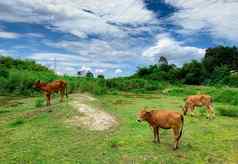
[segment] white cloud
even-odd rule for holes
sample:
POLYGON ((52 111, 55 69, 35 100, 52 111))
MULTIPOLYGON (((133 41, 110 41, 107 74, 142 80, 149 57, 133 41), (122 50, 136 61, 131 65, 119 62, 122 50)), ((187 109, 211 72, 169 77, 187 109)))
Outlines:
POLYGON ((54 29, 73 34, 79 37, 86 37, 87 35, 92 33, 104 35, 109 34, 118 37, 122 37, 128 34, 122 30, 114 24, 146 24, 151 23, 154 18, 153 12, 146 9, 142 0, 102 0, 98 1, 92 0, 57 0, 59 1, 51 0, 36 0, 32 1, 26 0, 17 0, 13 1, 0 1, 0 20, 15 22, 40 23, 46 23, 54 26, 54 29))
POLYGON ((117 75, 122 73, 122 70, 120 69, 116 69, 115 71, 115 75, 116 73, 117 75))
POLYGON ((37 33, 26 33, 21 35, 29 37, 41 38, 44 38, 45 36, 43 34, 37 33))
POLYGON ((11 39, 15 39, 19 37, 20 35, 16 33, 12 32, 0 31, 0 38, 11 39))
POLYGON ((66 34, 72 34, 78 37, 78 41, 62 41, 58 42, 52 41, 48 41, 46 37, 39 34, 29 34, 24 36, 31 37, 37 37, 41 39, 41 43, 51 47, 66 51, 66 54, 52 53, 36 53, 31 56, 34 58, 40 58, 41 60, 57 58, 59 60, 65 60, 70 61, 59 64, 62 67, 70 67, 75 69, 79 69, 78 65, 82 66, 89 67, 94 71, 98 68, 105 70, 105 72, 119 68, 126 68, 135 66, 143 60, 141 56, 140 48, 135 43, 140 43, 140 39, 129 36, 139 34, 142 32, 151 32, 153 27, 149 27, 157 21, 152 11, 151 11, 146 8, 143 0, 102 0, 98 1, 94 0, 36 0, 32 1, 26 0, 16 0, 14 1, 0 1, 0 20, 11 22, 20 22, 41 24, 54 31, 57 30, 64 32, 66 34), (96 34, 99 38, 97 39, 86 38, 91 34, 96 34))
POLYGON ((100 75, 104 73, 106 71, 103 69, 96 69, 95 72, 96 75, 100 75))
POLYGON ((194 0, 190 1, 180 0, 164 0, 169 4, 179 9, 169 18, 171 22, 183 28, 179 32, 186 34, 194 34, 200 32, 209 32, 214 38, 225 39, 237 43, 238 37, 238 1, 234 0, 194 0))
POLYGON ((157 42, 154 46, 150 47, 143 52, 143 56, 155 62, 157 62, 156 59, 157 61, 159 57, 162 56, 166 57, 169 62, 171 63, 180 65, 189 60, 194 59, 200 59, 204 56, 205 52, 205 49, 198 48, 190 46, 185 46, 183 42, 181 42, 177 41, 167 34, 161 34, 157 36, 157 42))
POLYGON ((92 70, 91 68, 86 66, 82 66, 79 70, 81 72, 87 73, 88 72, 92 70))
POLYGON ((6 27, 2 26, 0 26, 0 38, 9 39, 16 39, 22 37, 31 37, 40 38, 44 38, 44 35, 39 33, 20 33, 10 32, 6 30, 6 27))

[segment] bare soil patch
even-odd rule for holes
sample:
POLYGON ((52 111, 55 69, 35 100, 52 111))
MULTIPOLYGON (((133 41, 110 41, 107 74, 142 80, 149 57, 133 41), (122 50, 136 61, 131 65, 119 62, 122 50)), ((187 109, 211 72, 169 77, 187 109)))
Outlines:
POLYGON ((100 131, 107 130, 117 125, 118 123, 115 117, 99 108, 100 107, 95 107, 92 105, 89 104, 93 101, 96 101, 96 99, 89 95, 83 94, 78 94, 73 96, 75 97, 71 104, 75 109, 76 109, 78 113, 74 116, 68 120, 66 120, 66 122, 71 124, 72 125, 77 126, 91 130, 100 131))

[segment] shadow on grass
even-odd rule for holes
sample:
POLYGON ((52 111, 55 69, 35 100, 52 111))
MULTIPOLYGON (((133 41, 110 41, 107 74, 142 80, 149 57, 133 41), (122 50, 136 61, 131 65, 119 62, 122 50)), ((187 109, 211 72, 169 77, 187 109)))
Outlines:
POLYGON ((10 129, 11 128, 14 128, 19 126, 25 123, 25 119, 21 117, 19 118, 18 118, 9 124, 10 129))
POLYGON ((0 110, 0 114, 3 114, 11 112, 10 110, 0 110))

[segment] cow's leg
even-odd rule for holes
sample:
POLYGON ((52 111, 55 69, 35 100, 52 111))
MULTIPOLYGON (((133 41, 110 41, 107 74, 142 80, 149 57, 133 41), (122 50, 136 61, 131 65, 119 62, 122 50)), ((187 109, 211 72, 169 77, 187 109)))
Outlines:
POLYGON ((175 151, 178 147, 179 139, 179 128, 178 127, 174 127, 173 129, 174 139, 174 144, 173 148, 175 151))
POLYGON ((61 97, 60 102, 63 102, 64 100, 64 93, 65 95, 64 90, 60 90, 60 95, 61 97))
POLYGON ((160 128, 158 126, 157 129, 157 142, 160 143, 160 130, 159 132, 160 128))
POLYGON ((209 114, 208 118, 211 119, 212 119, 213 115, 214 115, 215 118, 215 114, 211 105, 207 105, 206 108, 207 106, 208 114, 209 114))
POLYGON ((50 102, 51 97, 49 96, 51 96, 50 93, 46 93, 47 102, 47 106, 51 105, 50 102))
POLYGON ((153 127, 154 137, 154 138, 153 142, 156 143, 157 135, 157 127, 153 127))
POLYGON ((190 106, 189 110, 190 108, 190 115, 193 117, 195 115, 194 112, 195 106, 190 106))

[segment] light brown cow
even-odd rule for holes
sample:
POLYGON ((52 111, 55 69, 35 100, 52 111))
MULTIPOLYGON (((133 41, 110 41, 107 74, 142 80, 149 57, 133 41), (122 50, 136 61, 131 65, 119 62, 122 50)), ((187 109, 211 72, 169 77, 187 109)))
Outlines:
POLYGON ((208 95, 202 94, 198 94, 200 95, 194 95, 188 96, 185 100, 185 104, 183 108, 183 112, 185 116, 187 113, 188 112, 193 112, 195 108, 195 107, 199 107, 204 106, 206 107, 209 115, 209 119, 210 119, 214 116, 215 118, 215 114, 212 106, 212 97, 208 95))
POLYGON ((152 128, 153 128, 154 134, 154 142, 156 142, 160 143, 160 136, 159 132, 160 128, 165 129, 171 129, 173 130, 174 138, 174 144, 173 148, 174 150, 178 148, 178 146, 182 133, 184 121, 184 118, 182 114, 178 112, 173 111, 161 110, 154 110, 148 111, 143 108, 138 114, 138 120, 139 122, 143 121, 147 121, 152 128))
POLYGON ((50 102, 51 98, 51 94, 55 92, 60 92, 61 96, 61 100, 59 101, 63 102, 64 96, 65 94, 67 98, 68 97, 67 88, 67 83, 65 81, 61 80, 55 80, 50 83, 46 83, 38 81, 32 86, 35 88, 37 88, 43 91, 46 97, 48 107, 51 103, 50 102))

